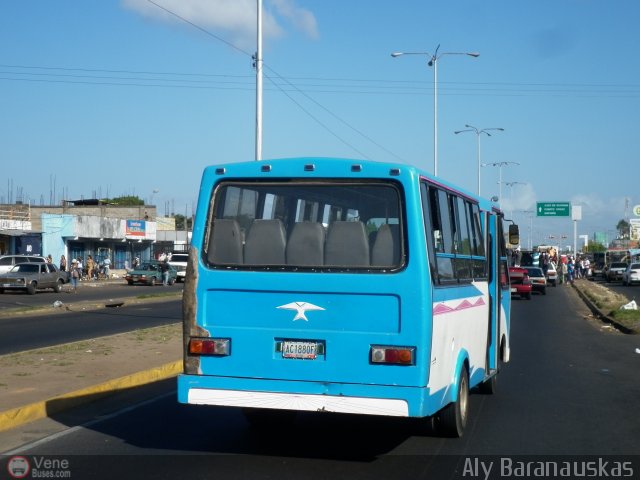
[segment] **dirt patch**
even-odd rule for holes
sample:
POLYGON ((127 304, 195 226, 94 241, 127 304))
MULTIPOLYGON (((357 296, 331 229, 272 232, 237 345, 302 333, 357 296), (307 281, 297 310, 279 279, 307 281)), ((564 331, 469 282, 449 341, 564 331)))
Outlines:
POLYGON ((171 325, 137 330, 131 332, 7 355, 0 356, 0 411, 50 398, 116 378, 159 366, 180 359, 182 355, 182 324, 171 325))
POLYGON ((621 309, 622 306, 628 304, 629 300, 625 295, 619 294, 611 290, 604 285, 594 281, 580 279, 575 281, 574 286, 585 298, 591 305, 592 309, 604 319, 619 325, 623 327, 623 330, 628 330, 628 333, 640 333, 640 310, 629 310, 621 309))

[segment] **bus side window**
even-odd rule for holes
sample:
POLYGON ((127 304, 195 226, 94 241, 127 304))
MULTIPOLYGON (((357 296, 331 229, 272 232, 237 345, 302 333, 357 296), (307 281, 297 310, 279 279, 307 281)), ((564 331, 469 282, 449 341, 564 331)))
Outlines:
POLYGON ((443 190, 438 189, 438 202, 439 216, 441 224, 441 228, 442 242, 444 255, 437 255, 437 261, 438 275, 441 282, 450 282, 456 280, 454 268, 453 264, 456 246, 454 239, 454 228, 452 223, 453 215, 451 208, 453 204, 448 194, 443 190))
POLYGON ((429 201, 428 205, 431 224, 431 231, 432 241, 435 252, 444 252, 444 246, 442 233, 442 229, 439 216, 438 199, 438 190, 433 187, 429 187, 429 201))
POLYGON ((455 259, 456 269, 456 275, 459 280, 471 280, 473 277, 473 260, 470 258, 472 254, 472 243, 469 213, 469 202, 460 197, 456 197, 457 211, 457 219, 459 238, 459 247, 456 252, 459 256, 455 259))

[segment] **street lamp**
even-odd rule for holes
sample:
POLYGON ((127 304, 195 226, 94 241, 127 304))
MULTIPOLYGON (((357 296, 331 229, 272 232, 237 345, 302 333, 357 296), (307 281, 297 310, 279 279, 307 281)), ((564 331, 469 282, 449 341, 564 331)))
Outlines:
POLYGON ((499 193, 498 197, 500 205, 502 201, 502 193, 501 195, 502 189, 502 167, 512 165, 521 165, 517 162, 503 161, 503 162, 484 163, 481 165, 485 167, 488 166, 499 167, 499 193))
POLYGON ((529 231, 528 246, 528 250, 532 250, 532 243, 533 225, 533 221, 534 213, 536 213, 532 210, 522 210, 519 212, 530 215, 529 216, 529 231))
POLYGON ((153 205, 154 198, 155 194, 160 192, 160 190, 158 189, 153 189, 150 200, 150 205, 153 205))
POLYGON ((504 128, 497 127, 495 128, 489 128, 479 129, 471 125, 466 124, 466 130, 455 131, 454 134, 458 134, 466 132, 474 132, 477 136, 477 193, 480 197, 481 189, 481 171, 480 138, 483 133, 490 137, 491 135, 488 131, 504 131, 504 128))
POLYGON ((526 185, 526 183, 517 181, 514 181, 510 182, 505 182, 505 186, 506 185, 509 187, 510 193, 510 204, 511 210, 510 217, 513 218, 513 203, 512 192, 513 186, 518 185, 526 185))
POLYGON ((425 55, 431 58, 426 65, 433 67, 434 75, 434 175, 438 176, 438 148, 437 121, 438 117, 437 100, 438 97, 437 92, 437 65, 440 58, 445 55, 464 55, 476 58, 481 54, 475 52, 439 52, 440 45, 438 45, 433 55, 427 52, 395 52, 390 55, 394 58, 404 55, 425 55))

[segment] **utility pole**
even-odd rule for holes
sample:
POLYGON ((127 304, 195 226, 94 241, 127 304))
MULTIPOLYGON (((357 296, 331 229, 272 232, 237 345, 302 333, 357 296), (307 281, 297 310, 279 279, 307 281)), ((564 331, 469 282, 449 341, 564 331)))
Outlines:
POLYGON ((256 118, 255 141, 255 160, 258 161, 262 160, 262 92, 263 88, 262 83, 262 69, 263 65, 262 52, 262 0, 257 0, 257 50, 254 59, 254 63, 256 70, 256 118))

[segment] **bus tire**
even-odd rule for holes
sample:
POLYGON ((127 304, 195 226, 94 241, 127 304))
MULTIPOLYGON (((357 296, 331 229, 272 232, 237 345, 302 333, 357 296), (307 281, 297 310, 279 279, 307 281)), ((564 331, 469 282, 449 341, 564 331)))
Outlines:
POLYGON ((463 367, 458 381, 457 400, 447 406, 439 412, 437 420, 439 433, 444 436, 456 438, 462 436, 467 422, 469 402, 469 387, 467 370, 463 367))

